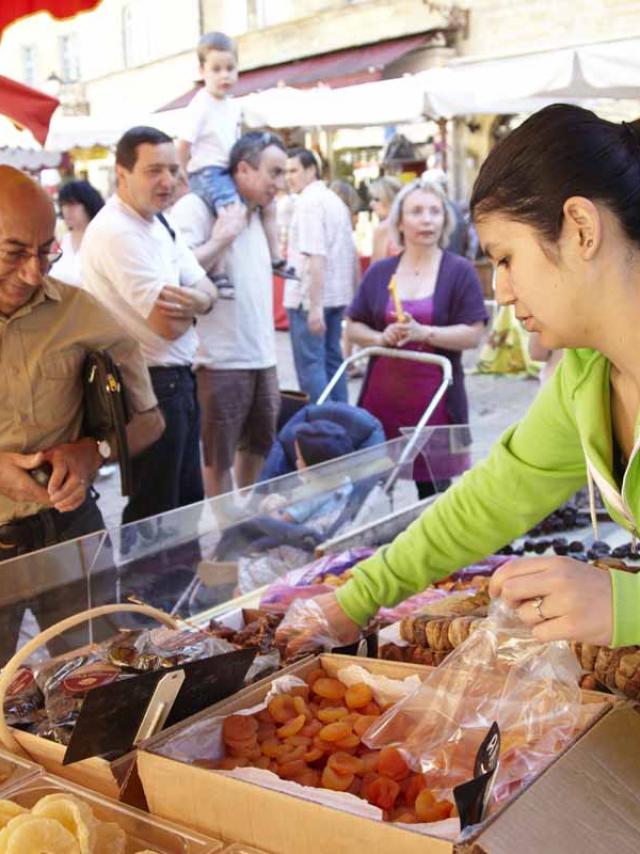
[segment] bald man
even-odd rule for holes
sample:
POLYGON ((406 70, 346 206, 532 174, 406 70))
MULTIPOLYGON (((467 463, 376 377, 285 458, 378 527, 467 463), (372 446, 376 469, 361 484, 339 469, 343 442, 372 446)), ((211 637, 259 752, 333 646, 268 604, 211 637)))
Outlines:
MULTIPOLYGON (((109 448, 98 437, 83 435, 83 361, 90 351, 107 350, 121 369, 133 415, 130 427, 131 453, 138 453, 162 435, 163 423, 138 344, 126 335, 107 310, 83 290, 60 283, 47 275, 52 262, 59 256, 54 243, 55 209, 45 192, 24 174, 8 166, 0 166, 0 453, 0 561, 20 555, 103 528, 102 517, 89 487, 109 448), (41 485, 31 474, 48 463, 51 472, 47 485, 41 485)), ((14 632, 15 625, 7 626, 5 611, 0 613, 0 635, 14 632)), ((0 602, 7 598, 0 569, 0 602)), ((21 620, 21 609, 15 608, 15 621, 21 620)))

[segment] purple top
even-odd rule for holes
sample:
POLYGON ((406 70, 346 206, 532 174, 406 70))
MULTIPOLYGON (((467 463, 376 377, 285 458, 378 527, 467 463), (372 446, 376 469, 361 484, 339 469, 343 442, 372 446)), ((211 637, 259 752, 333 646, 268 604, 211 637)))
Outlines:
MULTIPOLYGON (((457 324, 472 324, 479 321, 487 322, 488 316, 484 306, 482 288, 472 264, 466 259, 445 250, 442 256, 433 295, 433 326, 449 326, 457 324)), ((371 265, 365 274, 351 304, 345 313, 351 320, 361 322, 378 331, 383 331, 386 325, 385 315, 389 297, 388 285, 400 262, 401 255, 380 260, 371 265)), ((461 352, 435 348, 435 354, 446 356, 451 361, 453 381, 446 394, 447 413, 451 424, 468 424, 468 407, 464 385, 461 352)), ((367 389, 365 380, 362 389, 367 389)))

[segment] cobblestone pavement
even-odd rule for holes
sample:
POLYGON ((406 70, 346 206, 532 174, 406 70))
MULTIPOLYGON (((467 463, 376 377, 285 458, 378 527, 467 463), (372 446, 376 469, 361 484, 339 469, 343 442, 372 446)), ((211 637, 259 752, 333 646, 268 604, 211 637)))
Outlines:
MULTIPOLYGON (((538 383, 534 379, 518 377, 468 374, 466 381, 470 410, 470 423, 473 435, 476 456, 485 454, 489 447, 505 428, 520 418, 529 406, 538 389, 538 383)), ((99 505, 108 526, 118 526, 125 500, 120 494, 119 474, 116 470, 110 477, 97 480, 96 487, 100 494, 99 505)), ((277 332, 276 338, 280 388, 294 389, 298 387, 293 362, 289 336, 287 332, 277 332)), ((359 391, 361 380, 349 380, 350 402, 355 403, 359 391)), ((464 362, 467 370, 471 370, 477 359, 478 350, 465 352, 464 362)))

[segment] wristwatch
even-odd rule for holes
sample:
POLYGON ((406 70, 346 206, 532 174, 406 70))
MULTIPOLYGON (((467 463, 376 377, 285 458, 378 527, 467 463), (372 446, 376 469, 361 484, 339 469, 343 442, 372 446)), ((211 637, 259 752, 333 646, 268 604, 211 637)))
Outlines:
POLYGON ((110 443, 105 439, 96 440, 96 445, 98 453, 103 463, 109 461, 112 455, 112 451, 110 443))

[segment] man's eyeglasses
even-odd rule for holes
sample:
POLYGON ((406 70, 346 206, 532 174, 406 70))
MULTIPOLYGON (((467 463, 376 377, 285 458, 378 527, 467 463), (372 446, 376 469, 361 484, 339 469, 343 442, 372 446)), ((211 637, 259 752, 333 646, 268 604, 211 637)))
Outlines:
POLYGON ((380 202, 381 200, 381 198, 377 196, 372 196, 374 195, 370 196, 370 200, 374 202, 380 202))
POLYGON ((28 260, 36 257, 41 268, 48 269, 61 258, 63 254, 61 250, 51 250, 44 252, 35 253, 24 250, 9 251, 7 250, 0 250, 0 263, 7 267, 15 268, 21 266, 28 260))

